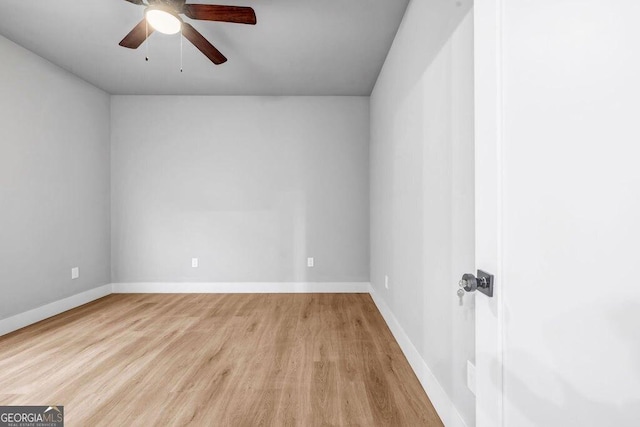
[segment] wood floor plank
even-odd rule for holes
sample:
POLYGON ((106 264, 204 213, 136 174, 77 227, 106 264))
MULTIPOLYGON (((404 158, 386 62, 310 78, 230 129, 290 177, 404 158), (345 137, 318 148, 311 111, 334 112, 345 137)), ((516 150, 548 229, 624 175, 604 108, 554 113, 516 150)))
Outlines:
POLYGON ((64 405, 67 426, 132 425, 311 426, 442 426, 440 420, 370 296, 362 294, 114 294, 0 338, 0 404, 64 405))

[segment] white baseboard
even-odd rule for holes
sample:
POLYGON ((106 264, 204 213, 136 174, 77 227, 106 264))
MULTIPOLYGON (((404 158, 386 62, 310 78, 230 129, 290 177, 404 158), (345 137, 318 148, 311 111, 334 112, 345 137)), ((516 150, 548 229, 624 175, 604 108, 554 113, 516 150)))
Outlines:
POLYGON ((223 283, 180 283, 137 282, 133 283, 115 283, 102 286, 77 294, 13 316, 5 319, 0 319, 0 336, 7 334, 113 293, 368 293, 371 285, 367 282, 287 282, 223 283))
POLYGON ((207 283, 191 282, 171 282, 167 283, 153 282, 135 282, 131 283, 113 283, 112 293, 368 293, 371 285, 367 282, 243 282, 233 283, 211 282, 207 283))
POLYGON ((108 295, 112 293, 111 283, 74 295, 16 315, 5 319, 0 320, 0 336, 4 335, 72 309, 108 295))
POLYGON ((369 292, 373 300, 403 352, 409 363, 415 373, 442 421, 446 427, 467 427, 466 424, 452 401, 440 384, 429 367, 413 344, 387 304, 377 293, 374 288, 370 286, 369 292))

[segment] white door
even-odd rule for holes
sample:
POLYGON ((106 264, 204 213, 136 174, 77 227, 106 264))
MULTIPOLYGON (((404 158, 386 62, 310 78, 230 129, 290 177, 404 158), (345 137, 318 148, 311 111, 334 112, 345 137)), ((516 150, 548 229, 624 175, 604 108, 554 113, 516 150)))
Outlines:
POLYGON ((495 298, 476 295, 476 323, 477 427, 640 426, 640 145, 640 2, 633 0, 475 0, 476 169, 476 258, 478 267, 496 275, 495 298))
POLYGON ((475 128, 476 240, 476 267, 494 275, 494 291, 491 299, 480 292, 476 296, 476 427, 501 427, 503 411, 502 352, 503 337, 502 324, 502 304, 501 221, 501 164, 500 160, 502 100, 501 95, 500 44, 500 29, 499 0, 476 0, 474 8, 475 128))

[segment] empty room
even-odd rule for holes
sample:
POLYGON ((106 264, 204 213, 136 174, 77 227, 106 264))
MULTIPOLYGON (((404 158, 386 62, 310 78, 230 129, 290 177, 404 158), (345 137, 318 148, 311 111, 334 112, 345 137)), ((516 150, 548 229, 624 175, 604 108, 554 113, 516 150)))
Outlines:
POLYGON ((0 5, 0 427, 147 426, 637 427, 640 423, 640 185, 640 2, 633 0, 46 0, 1 0, 0 5))

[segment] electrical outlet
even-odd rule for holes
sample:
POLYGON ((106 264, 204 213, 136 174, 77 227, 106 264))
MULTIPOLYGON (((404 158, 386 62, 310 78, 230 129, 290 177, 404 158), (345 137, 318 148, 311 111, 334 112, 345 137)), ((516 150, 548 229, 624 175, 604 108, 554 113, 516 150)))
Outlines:
POLYGON ((389 289, 389 278, 386 274, 384 280, 384 285, 387 290, 389 289))
POLYGON ((314 258, 312 257, 308 257, 307 260, 307 267, 312 268, 310 267, 314 267, 314 258))
POLYGON ((467 361, 467 386, 471 392, 475 395, 476 393, 476 376, 475 365, 473 364, 469 361, 467 361))
POLYGON ((191 263, 192 268, 197 268, 199 266, 199 262, 198 258, 192 258, 191 263))
POLYGON ((78 279, 79 277, 79 267, 75 267, 71 269, 71 279, 78 279))

